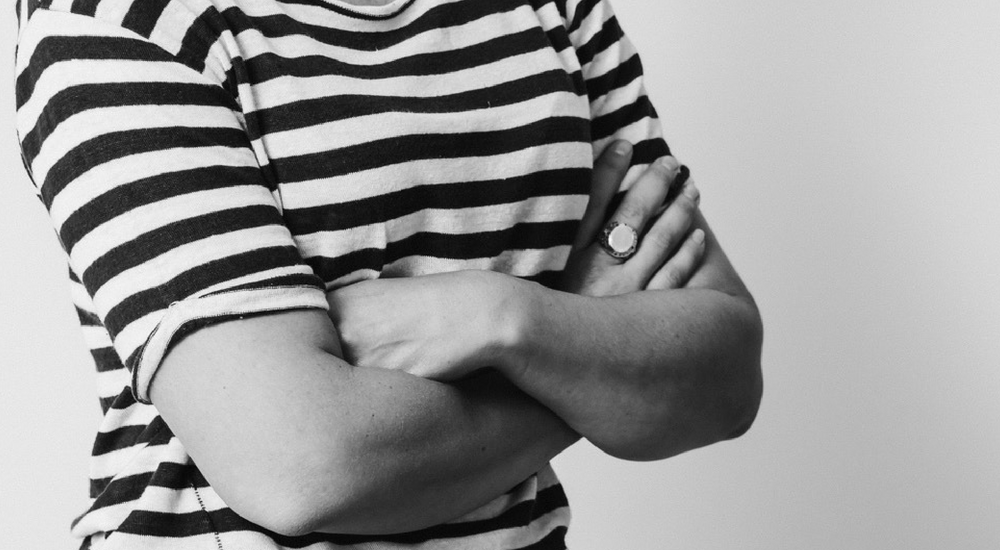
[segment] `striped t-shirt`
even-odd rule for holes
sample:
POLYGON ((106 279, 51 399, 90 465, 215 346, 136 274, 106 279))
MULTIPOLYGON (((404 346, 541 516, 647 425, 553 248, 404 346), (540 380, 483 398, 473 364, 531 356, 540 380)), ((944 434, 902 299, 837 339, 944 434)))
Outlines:
POLYGON ((84 547, 169 549, 380 548, 470 549, 563 548, 569 513, 564 492, 548 467, 482 508, 444 525, 390 536, 319 535, 283 538, 237 516, 215 493, 147 398, 149 381, 175 335, 233 315, 326 306, 324 291, 382 275, 398 277, 466 269, 494 270, 551 285, 562 268, 587 197, 594 155, 616 137, 636 144, 627 186, 649 162, 668 151, 643 87, 639 60, 605 0, 395 0, 384 6, 354 6, 343 0, 21 0, 16 73, 17 125, 24 161, 67 255, 73 298, 98 370, 98 392, 104 416, 93 446, 89 506, 72 525, 84 547))

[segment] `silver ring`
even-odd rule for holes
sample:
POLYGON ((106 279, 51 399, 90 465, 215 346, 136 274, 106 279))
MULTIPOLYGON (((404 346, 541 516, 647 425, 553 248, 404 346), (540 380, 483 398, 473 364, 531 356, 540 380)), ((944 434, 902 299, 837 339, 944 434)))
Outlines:
POLYGON ((633 256, 636 252, 639 239, 637 231, 634 228, 627 224, 615 221, 611 221, 605 227, 599 240, 600 245, 608 254, 617 259, 627 260, 633 256))

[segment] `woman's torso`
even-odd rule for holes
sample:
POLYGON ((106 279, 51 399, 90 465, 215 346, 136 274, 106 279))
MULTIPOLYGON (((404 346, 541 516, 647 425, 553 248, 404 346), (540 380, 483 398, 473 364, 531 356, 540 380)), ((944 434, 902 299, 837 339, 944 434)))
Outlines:
MULTIPOLYGON (((218 2, 210 9, 193 0, 173 0, 163 14, 194 10, 204 15, 155 39, 186 44, 180 55, 238 100, 243 125, 262 171, 303 258, 330 289, 368 278, 408 276, 463 269, 490 269, 551 284, 562 267, 588 192, 592 150, 588 101, 559 10, 553 2, 399 0, 371 7, 339 3, 218 2), (202 33, 215 40, 190 40, 202 33)), ((151 535, 165 548, 250 548, 363 546, 367 548, 561 548, 569 512, 562 489, 549 468, 456 523, 392 537, 312 536, 293 540, 266 533, 235 515, 212 490, 152 406, 136 403, 129 391, 128 373, 107 350, 107 338, 94 323, 86 294, 77 288, 74 293, 99 363, 100 391, 106 414, 96 442, 92 471, 93 507, 76 521, 73 531, 101 548, 126 548, 151 535)))

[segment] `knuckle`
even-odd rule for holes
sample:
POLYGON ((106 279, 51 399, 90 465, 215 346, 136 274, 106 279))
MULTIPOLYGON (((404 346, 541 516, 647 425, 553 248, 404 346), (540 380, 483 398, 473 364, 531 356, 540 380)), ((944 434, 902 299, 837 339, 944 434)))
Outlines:
POLYGON ((634 220, 638 220, 645 217, 645 209, 641 204, 625 199, 620 206, 618 211, 619 217, 627 223, 634 223, 634 220))
POLYGON ((651 242, 654 247, 660 250, 669 250, 674 244, 674 238, 669 232, 663 231, 652 232, 652 231, 646 235, 646 240, 651 242))
POLYGON ((671 156, 665 156, 667 157, 662 157, 653 163, 650 168, 660 179, 671 181, 677 176, 680 166, 677 160, 671 156))
POLYGON ((689 181, 684 186, 682 190, 682 196, 687 200, 685 201, 693 205, 697 205, 700 201, 700 191, 693 183, 689 181))
POLYGON ((690 214, 694 212, 697 208, 699 203, 697 197, 692 197, 686 193, 680 196, 683 200, 679 201, 679 205, 686 214, 690 214))

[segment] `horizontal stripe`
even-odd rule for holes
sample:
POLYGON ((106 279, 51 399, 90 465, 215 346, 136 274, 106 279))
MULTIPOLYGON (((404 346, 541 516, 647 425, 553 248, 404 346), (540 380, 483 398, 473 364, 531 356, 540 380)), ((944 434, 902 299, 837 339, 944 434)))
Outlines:
POLYGON ((570 251, 570 244, 544 249, 512 250, 495 257, 481 258, 466 260, 450 259, 425 256, 408 256, 386 265, 381 270, 382 275, 388 277, 403 277, 424 274, 447 272, 462 270, 486 270, 506 273, 513 277, 529 278, 541 270, 562 269, 570 251))
POLYGON ((602 52, 606 51, 625 36, 614 16, 605 21, 599 32, 590 37, 586 43, 577 47, 577 55, 581 65, 588 65, 602 52))
POLYGON ((105 322, 112 334, 118 333, 128 324, 152 312, 164 309, 173 301, 186 299, 200 289, 223 282, 253 271, 271 269, 294 264, 299 258, 298 251, 293 246, 259 248, 196 266, 163 283, 135 293, 120 301, 108 312, 105 322))
MULTIPOLYGON (((181 41, 179 48, 176 52, 176 58, 199 73, 205 69, 205 62, 211 48, 220 38, 225 28, 225 21, 215 7, 210 5, 194 19, 181 41)), ((185 12, 191 9, 186 3, 184 7, 185 12)), ((173 22, 169 20, 165 22, 168 26, 173 22)))
POLYGON ((161 419, 157 417, 147 425, 130 425, 117 428, 108 432, 99 432, 95 440, 92 453, 95 457, 119 450, 138 445, 146 445, 165 444, 170 437, 164 438, 162 433, 164 426, 161 419))
POLYGON ((448 235, 478 235, 508 230, 510 226, 508 219, 515 216, 523 224, 540 224, 570 221, 574 223, 585 209, 587 197, 581 194, 573 201, 563 197, 533 197, 522 202, 508 205, 491 205, 474 208, 447 210, 426 209, 383 223, 377 223, 334 231, 325 231, 298 236, 295 241, 300 248, 309 251, 310 256, 338 257, 349 253, 360 245, 366 244, 370 247, 389 248, 420 233, 448 235))
POLYGON ((82 326, 82 331, 84 336, 84 340, 88 347, 92 349, 107 348, 111 347, 112 343, 106 329, 102 326, 82 326))
POLYGON ((431 540, 467 537, 528 525, 533 520, 567 505, 565 495, 559 485, 539 492, 536 500, 521 503, 509 509, 496 518, 475 522, 445 524, 418 531, 389 535, 354 535, 314 533, 297 537, 282 536, 250 523, 227 508, 208 511, 209 521, 204 521, 204 511, 181 513, 166 513, 157 511, 137 510, 119 527, 120 532, 172 538, 190 537, 208 533, 252 530, 267 534, 279 545, 289 548, 303 548, 313 544, 326 542, 341 545, 355 545, 377 542, 404 544, 417 544, 431 540))
POLYGON ((97 395, 101 398, 107 398, 112 399, 116 398, 121 394, 123 390, 127 390, 130 384, 131 376, 127 369, 123 368, 119 369, 115 368, 96 372, 95 378, 97 395))
POLYGON ((138 500, 142 495, 153 475, 151 472, 120 478, 113 478, 107 482, 103 479, 92 481, 91 486, 91 495, 95 500, 90 509, 92 511, 126 502, 138 500), (100 489, 96 494, 95 489, 100 489))
MULTIPOLYGON (((140 82, 85 84, 64 89, 49 99, 46 109, 46 116, 22 139, 22 149, 29 162, 33 161, 44 141, 58 125, 73 116, 92 110, 147 105, 161 108, 166 105, 211 106, 233 110, 238 107, 232 97, 220 88, 200 84, 161 82, 156 83, 140 82)), ((100 114, 106 118, 116 116, 106 111, 100 114)), ((117 122, 127 121, 127 115, 123 113, 117 122)))
POLYGON ((254 113, 262 133, 271 134, 355 118, 391 113, 457 113, 485 108, 494 108, 521 103, 545 94, 562 91, 583 95, 584 91, 562 71, 552 70, 526 76, 492 86, 451 94, 427 97, 415 96, 340 95, 299 101, 260 110, 254 113))
MULTIPOLYGON (((279 223, 241 229, 236 229, 181 244, 160 254, 152 261, 135 265, 127 269, 115 269, 113 265, 108 268, 107 273, 96 272, 92 275, 95 288, 90 290, 94 296, 94 302, 98 311, 105 312, 137 291, 166 284, 201 266, 211 269, 211 265, 231 260, 235 264, 237 259, 248 253, 271 254, 271 258, 262 258, 261 269, 252 269, 252 264, 241 265, 245 272, 219 279, 212 284, 217 284, 273 269, 285 268, 290 274, 299 272, 298 253, 285 227, 279 223)), ((172 296, 177 300, 198 296, 206 287, 194 287, 186 289, 176 289, 185 294, 172 296)), ((105 316, 105 326, 114 334, 118 334, 107 321, 105 316)), ((199 282, 209 283, 207 279, 199 282)), ((129 247, 128 243, 121 246, 129 247)))
POLYGON ((133 3, 122 21, 122 26, 137 33, 147 38, 152 34, 157 22, 166 8, 171 2, 171 0, 144 0, 141 2, 133 3))
POLYGON ((579 170, 587 173, 581 179, 589 181, 589 172, 592 162, 593 148, 589 142, 564 142, 524 149, 490 157, 430 158, 402 164, 395 164, 374 168, 362 174, 345 174, 337 177, 282 184, 280 190, 281 201, 286 210, 292 210, 339 204, 351 201, 362 200, 401 190, 400 181, 407 187, 446 185, 465 182, 470 184, 482 180, 501 180, 524 177, 535 171, 579 170))
POLYGON ((112 347, 104 347, 100 348, 94 348, 90 350, 96 364, 96 368, 98 372, 105 372, 124 368, 123 364, 115 351, 112 347))
MULTIPOLYGON (((571 34, 578 32, 578 30, 585 26, 584 23, 593 13, 602 0, 579 0, 572 2, 575 8, 572 13, 572 17, 567 27, 571 34)), ((569 4, 571 0, 564 0, 569 4)))
POLYGON ((488 206, 497 206, 515 203, 538 197, 584 195, 589 192, 591 171, 577 168, 536 172, 523 176, 499 180, 418 186, 372 197, 335 204, 297 209, 289 208, 285 210, 286 223, 291 231, 300 236, 322 231, 333 231, 389 222, 423 210, 458 210, 488 206))
POLYGON ((473 132, 457 134, 434 134, 405 136, 380 140, 344 148, 335 155, 319 153, 271 160, 282 181, 290 183, 356 173, 382 166, 438 157, 442 151, 449 151, 451 157, 466 157, 496 155, 543 145, 567 141, 578 141, 589 134, 589 123, 582 119, 564 117, 544 119, 518 128, 492 132, 473 132))
MULTIPOLYGON (((441 49, 439 32, 424 33, 389 47, 363 52, 318 41, 307 33, 295 33, 277 37, 266 37, 258 30, 249 28, 240 33, 240 40, 246 44, 241 50, 241 57, 250 60, 261 55, 274 55, 290 59, 300 57, 305 53, 340 60, 358 65, 379 65, 396 61, 424 52, 434 52, 441 49)), ((508 22, 498 26, 496 18, 485 17, 447 28, 448 37, 446 51, 457 51, 505 36, 538 27, 529 19, 518 21, 515 27, 508 22)), ((243 8, 262 8, 266 11, 268 4, 261 3, 243 8)), ((352 23, 350 30, 363 32, 359 25, 352 23)))
POLYGON ((76 307, 76 311, 79 322, 83 326, 101 326, 101 320, 95 313, 83 309, 79 307, 76 307))
MULTIPOLYGON (((187 462, 188 458, 182 445, 174 438, 172 433, 160 417, 154 417, 145 431, 131 446, 117 447, 102 446, 105 452, 93 455, 90 466, 91 477, 95 479, 104 477, 127 476, 155 470, 161 463, 171 461, 181 463, 187 462)), ((148 407, 148 405, 137 404, 133 407, 148 407)), ((113 431, 102 425, 107 433, 113 431)))
MULTIPOLYGON (((59 234, 64 246, 71 251, 84 236, 90 234, 107 221, 124 215, 142 207, 152 206, 161 210, 169 210, 183 205, 168 203, 166 199, 192 197, 201 199, 201 209, 206 208, 205 202, 211 203, 213 195, 206 191, 224 189, 239 194, 236 185, 259 182, 259 171, 248 167, 213 166, 203 168, 162 173, 137 180, 126 185, 116 187, 86 203, 72 213, 61 225, 59 234)), ((175 211, 190 212, 183 208, 175 211)), ((249 199, 243 199, 244 204, 249 199)))
POLYGON ((208 483, 193 464, 180 464, 173 462, 161 462, 154 471, 119 477, 95 479, 90 482, 90 495, 97 500, 90 507, 95 510, 109 505, 131 500, 136 500, 150 487, 157 487, 177 491, 188 491, 194 487, 202 488, 207 487, 208 483))
POLYGON ((657 113, 646 96, 641 96, 633 103, 595 118, 592 123, 592 139, 603 139, 614 135, 620 128, 625 127, 646 118, 657 118, 657 113))
POLYGON ((418 233, 408 238, 389 244, 383 249, 359 249, 337 258, 307 257, 306 261, 324 280, 333 280, 355 271, 368 268, 375 270, 409 256, 419 256, 460 260, 469 260, 479 258, 496 258, 508 250, 537 249, 546 249, 571 243, 577 226, 577 221, 531 224, 518 224, 506 230, 473 234, 449 235, 430 233, 418 233))
POLYGON ((174 61, 165 51, 153 44, 141 40, 121 37, 93 36, 53 36, 41 40, 35 48, 29 61, 27 70, 18 75, 15 85, 16 97, 16 106, 19 110, 30 98, 34 91, 37 79, 46 69, 58 63, 68 61, 76 63, 81 60, 148 61, 174 61))
MULTIPOLYGON (((173 127, 180 121, 196 122, 202 126, 243 132, 236 118, 230 110, 200 106, 125 106, 110 109, 88 110, 72 117, 57 127, 42 145, 38 155, 30 161, 37 181, 44 183, 54 166, 80 143, 80 136, 99 136, 129 131, 143 132, 173 127)), ((81 151, 78 168, 86 171, 81 173, 87 177, 92 177, 86 170, 86 151, 81 151)), ((129 164, 133 160, 127 155, 122 157, 108 159, 107 163, 119 165, 124 161, 129 164)), ((117 172, 108 184, 112 184, 130 176, 117 172)), ((199 131, 184 127, 175 129, 179 135, 199 131)), ((149 154, 153 152, 148 150, 137 154, 149 154)), ((90 168, 103 167, 104 164, 90 168)), ((170 169, 169 163, 164 168, 170 169)))
MULTIPOLYGON (((65 90, 79 86, 99 85, 124 82, 129 83, 186 83, 204 86, 207 82, 203 76, 191 72, 189 68, 175 62, 127 60, 77 60, 62 63, 41 74, 35 84, 35 91, 26 104, 18 110, 17 129, 22 136, 32 131, 38 124, 44 110, 48 108, 50 99, 65 90), (125 74, 128 78, 122 79, 125 74)), ((116 122, 130 124, 140 122, 115 117, 110 123, 116 122)), ((86 97, 78 95, 70 98, 78 104, 86 103, 86 97)), ((122 97, 122 103, 127 103, 127 97, 122 97)))
POLYGON ((323 289, 323 283, 319 280, 308 266, 303 264, 294 266, 280 266, 276 268, 249 273, 227 280, 215 285, 206 286, 198 294, 199 298, 252 289, 264 289, 268 290, 281 288, 308 287, 323 289))
MULTIPOLYGON (((282 226, 281 218, 274 207, 269 205, 251 205, 219 211, 182 220, 158 227, 110 250, 89 264, 83 274, 84 283, 92 293, 96 293, 107 282, 124 271, 147 263, 183 245, 227 233, 271 226, 282 226)), ((294 258, 290 263, 294 266, 294 258)))
POLYGON ((457 259, 495 257, 508 250, 550 248, 571 242, 578 224, 576 220, 566 221, 517 224, 508 229, 474 234, 451 235, 425 232, 388 244, 386 251, 387 258, 391 261, 402 257, 415 255, 457 259))
POLYGON ((189 128, 148 128, 106 134, 90 139, 76 147, 54 165, 42 187, 42 199, 46 206, 51 206, 54 197, 72 181, 94 166, 116 159, 148 152, 176 148, 192 148, 218 146, 243 147, 247 145, 246 134, 233 129, 201 128, 196 130, 189 128))
POLYGON ((565 539, 567 532, 566 526, 558 526, 545 537, 536 543, 523 547, 517 550, 565 550, 566 546, 565 539))
POLYGON ((283 13, 257 16, 247 14, 235 6, 224 10, 222 15, 235 35, 245 30, 252 29, 261 32, 266 38, 276 38, 296 34, 305 34, 322 43, 360 52, 383 50, 412 39, 424 33, 436 33, 442 30, 461 26, 476 20, 505 13, 519 8, 521 3, 510 0, 497 0, 492 2, 456 2, 433 6, 405 27, 388 32, 372 32, 356 31, 349 28, 336 28, 311 24, 296 20, 283 13))
MULTIPOLYGON (((246 176, 239 180, 226 183, 240 183, 263 188, 265 184, 258 169, 238 170, 257 166, 251 149, 218 146, 161 150, 156 150, 113 160, 90 169, 55 196, 49 208, 49 214, 57 226, 61 227, 77 212, 108 193, 119 192, 119 199, 137 192, 135 186, 131 192, 127 188, 137 182, 161 182, 172 174, 206 168, 221 167, 236 168, 239 172, 232 172, 228 175, 246 176)), ((91 224, 80 223, 93 228, 111 216, 106 214, 91 224)), ((158 195, 155 187, 138 194, 150 193, 154 197, 158 195)), ((127 204, 134 205, 139 201, 131 199, 127 204)), ((173 181, 173 185, 183 185, 173 181)))
MULTIPOLYGON (((340 95, 399 96, 408 97, 436 97, 491 87, 546 71, 558 69, 560 60, 547 50, 535 50, 490 64, 457 71, 443 75, 402 75, 373 80, 360 80, 332 74, 305 78, 282 76, 254 86, 255 98, 251 107, 244 107, 249 115, 256 109, 265 109, 305 100, 328 97, 333 93, 340 95)), ((571 79, 576 82, 572 74, 571 79)))
POLYGON ((139 405, 130 391, 126 390, 115 397, 112 408, 120 410, 135 406, 142 406, 144 405, 139 405))
POLYGON ((638 56, 632 56, 617 66, 612 70, 601 75, 590 78, 586 81, 586 86, 588 95, 591 101, 595 102, 600 98, 610 93, 614 90, 626 87, 642 75, 642 68, 640 60, 638 56))
MULTIPOLYGON (((470 138, 479 139, 480 135, 490 132, 501 139, 505 139, 499 132, 507 132, 537 123, 537 112, 547 112, 553 118, 575 118, 585 123, 586 107, 585 101, 561 92, 556 92, 511 105, 489 106, 470 112, 426 113, 393 113, 394 122, 390 125, 383 124, 386 115, 373 115, 318 125, 309 128, 265 136, 264 143, 273 162, 283 162, 285 158, 296 158, 315 153, 327 153, 331 160, 360 146, 374 151, 388 140, 424 138, 437 135, 456 136, 456 132, 465 132, 470 138)), ((541 151, 555 144, 539 142, 557 140, 566 143, 584 143, 588 136, 567 134, 560 137, 535 136, 536 141, 525 143, 528 147, 536 147, 541 151)), ((380 181, 381 187, 407 185, 416 178, 423 179, 423 175, 409 175, 401 181, 380 181)), ((462 161, 449 155, 445 157, 439 152, 431 159, 440 159, 447 165, 462 161)), ((522 174, 535 168, 534 163, 519 167, 522 174)), ((460 179, 464 176, 450 168, 451 179, 460 179)), ((331 177, 347 177, 349 173, 340 173, 331 177)), ((410 162, 403 158, 398 164, 410 162)), ((387 165, 372 167, 378 170, 387 165)))
POLYGON ((247 61, 247 69, 252 80, 258 84, 280 77, 287 76, 301 78, 334 75, 344 78, 370 80, 411 76, 425 76, 447 74, 500 61, 512 57, 540 50, 548 45, 545 35, 533 28, 515 35, 508 35, 459 50, 420 54, 377 65, 357 65, 321 56, 305 56, 292 59, 284 59, 272 54, 263 54, 247 61))

